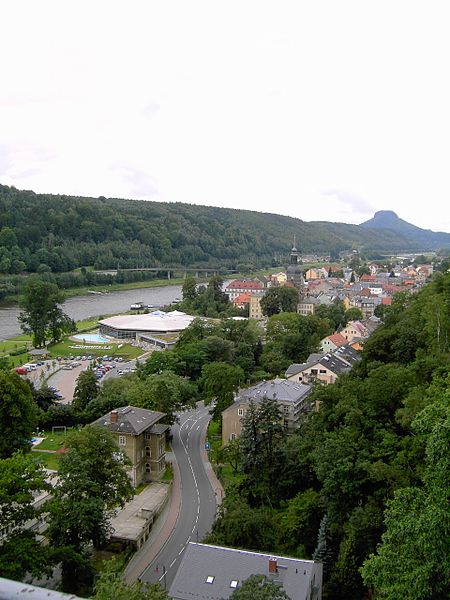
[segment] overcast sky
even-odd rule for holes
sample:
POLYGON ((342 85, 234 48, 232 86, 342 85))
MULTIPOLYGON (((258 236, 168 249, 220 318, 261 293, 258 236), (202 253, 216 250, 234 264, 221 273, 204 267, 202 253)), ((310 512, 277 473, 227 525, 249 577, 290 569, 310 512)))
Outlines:
POLYGON ((0 183, 40 192, 184 202, 278 213, 303 219, 359 223, 372 217, 376 210, 394 210, 402 218, 420 227, 450 232, 450 111, 448 2, 425 1, 266 0, 141 0, 75 0, 3 0, 0 5, 1 32, 0 141, 0 183))

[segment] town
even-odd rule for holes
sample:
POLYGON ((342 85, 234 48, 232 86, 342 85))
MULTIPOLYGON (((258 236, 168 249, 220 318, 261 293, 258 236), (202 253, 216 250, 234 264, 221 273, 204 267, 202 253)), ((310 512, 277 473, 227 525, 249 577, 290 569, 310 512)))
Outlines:
MULTIPOLYGON (((430 306, 438 306, 448 278, 435 257, 407 256, 394 262, 364 261, 357 251, 342 254, 338 263, 301 255, 294 243, 285 270, 225 282, 213 273, 205 284, 187 276, 182 287, 182 298, 160 309, 137 301, 127 311, 76 325, 61 312, 58 295, 48 311, 61 319, 37 326, 31 299, 22 314, 23 327, 35 344, 25 350, 28 361, 18 365, 13 354, 3 357, 1 376, 1 506, 0 575, 30 584, 89 595, 99 563, 93 598, 120 598, 127 589, 140 590, 143 597, 186 599, 196 595, 222 599, 249 585, 274 585, 293 600, 319 600, 331 591, 340 572, 341 550, 334 544, 338 568, 330 571, 331 524, 352 505, 362 502, 365 482, 356 493, 345 492, 343 479, 332 493, 330 460, 338 462, 345 447, 324 436, 322 450, 314 445, 314 437, 333 430, 327 419, 338 419, 341 394, 346 414, 352 415, 351 397, 367 387, 366 410, 375 410, 377 401, 367 385, 386 386, 381 395, 397 394, 395 414, 402 410, 398 401, 414 391, 395 392, 399 375, 383 355, 389 330, 429 289, 434 288, 430 306), (314 259, 323 266, 303 266, 314 259), (328 507, 320 489, 326 490, 328 507)), ((398 367, 409 380, 406 364, 422 357, 416 348, 399 349, 398 367)), ((29 283, 28 298, 50 296, 49 284, 36 280, 29 283)), ((447 352, 441 329, 448 326, 443 315, 432 341, 439 352, 447 352)), ((380 447, 368 461, 374 470, 383 461, 380 447)), ((358 464, 351 464, 352 479, 360 477, 358 464)), ((369 508, 375 489, 371 489, 363 503, 369 508)), ((343 529, 339 535, 342 545, 348 536, 343 529)))

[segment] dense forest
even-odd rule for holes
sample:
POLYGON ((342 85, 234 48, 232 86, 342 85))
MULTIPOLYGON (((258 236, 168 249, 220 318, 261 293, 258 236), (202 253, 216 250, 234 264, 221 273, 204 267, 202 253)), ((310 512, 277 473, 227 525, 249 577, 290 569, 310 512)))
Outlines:
POLYGON ((12 275, 27 272, 40 272, 65 273, 81 267, 93 266, 97 269, 131 268, 169 266, 220 267, 244 271, 250 267, 276 266, 285 263, 295 234, 300 251, 306 253, 318 252, 337 256, 339 251, 355 248, 380 252, 421 250, 418 243, 395 232, 365 229, 355 225, 321 222, 308 222, 284 216, 247 211, 184 204, 116 199, 75 197, 60 195, 36 194, 31 191, 20 191, 13 187, 0 185, 0 273, 12 275))

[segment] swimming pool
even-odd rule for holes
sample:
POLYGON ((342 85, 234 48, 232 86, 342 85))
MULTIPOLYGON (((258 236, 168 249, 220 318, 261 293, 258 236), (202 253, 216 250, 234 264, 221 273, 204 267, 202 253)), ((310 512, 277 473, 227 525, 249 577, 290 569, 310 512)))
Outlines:
POLYGON ((72 335, 73 339, 79 340, 84 342, 97 343, 103 344, 112 342, 108 339, 97 333, 86 333, 84 334, 78 334, 73 336, 72 335))

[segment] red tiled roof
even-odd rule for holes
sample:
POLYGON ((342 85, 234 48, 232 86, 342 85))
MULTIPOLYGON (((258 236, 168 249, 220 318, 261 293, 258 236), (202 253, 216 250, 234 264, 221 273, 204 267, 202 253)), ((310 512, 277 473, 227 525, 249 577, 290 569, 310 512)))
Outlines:
POLYGON ((371 282, 376 281, 376 277, 374 276, 368 275, 364 273, 360 278, 360 281, 367 282, 371 282))
POLYGON ((384 297, 380 300, 382 300, 382 305, 391 305, 392 303, 392 297, 384 297))
POLYGON ((337 346, 341 346, 347 344, 347 341, 344 336, 343 337, 340 333, 336 333, 327 337, 327 339, 328 339, 337 346))
POLYGON ((249 293, 241 293, 234 299, 233 304, 237 305, 238 304, 243 304, 250 303, 251 294, 249 293))

